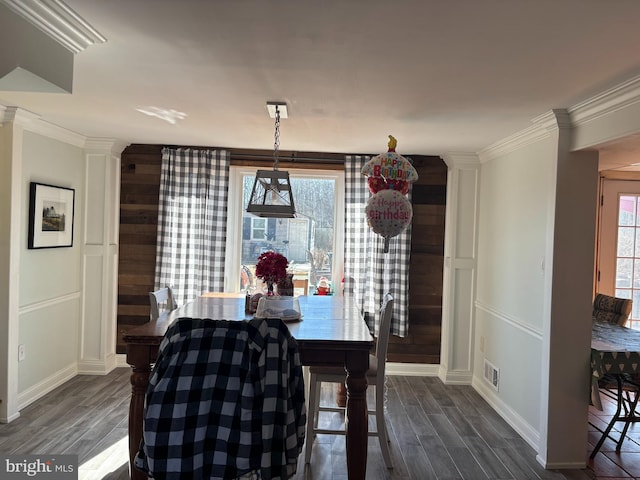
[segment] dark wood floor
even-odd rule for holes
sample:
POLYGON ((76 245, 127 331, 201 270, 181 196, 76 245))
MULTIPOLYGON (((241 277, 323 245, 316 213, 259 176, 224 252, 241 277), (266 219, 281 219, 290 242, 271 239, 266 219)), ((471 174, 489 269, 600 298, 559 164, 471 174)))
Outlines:
MULTIPOLYGON (((634 423, 630 427, 623 442, 620 453, 615 452, 616 444, 613 440, 607 439, 594 459, 589 464, 590 468, 595 472, 596 478, 611 480, 635 478, 640 480, 640 424, 634 423)), ((604 409, 600 411, 590 406, 589 419, 589 452, 593 451, 593 447, 601 437, 601 432, 609 422, 616 408, 616 403, 601 394, 604 409)), ((622 425, 615 427, 611 435, 616 440, 620 438, 620 432, 622 425)))
MULTIPOLYGON (((612 454, 614 447, 609 441, 593 463, 598 476, 591 469, 554 471, 545 470, 536 462, 534 451, 488 405, 470 386, 444 386, 438 378, 390 376, 388 380, 388 400, 387 413, 390 430, 394 470, 387 470, 384 466, 376 438, 370 438, 367 479, 470 479, 510 479, 579 480, 601 478, 634 478, 632 472, 640 472, 632 467, 640 464, 640 427, 632 432, 622 455, 612 454)), ((78 376, 23 410, 20 418, 9 424, 0 424, 0 452, 23 454, 78 454, 81 480, 98 479, 121 480, 128 478, 127 461, 127 423, 129 392, 129 368, 119 368, 105 376, 78 376)), ((344 437, 320 435, 315 441, 311 465, 305 469, 302 454, 295 479, 326 480, 347 480, 344 437)), ((342 424, 342 414, 330 413, 320 421, 326 424, 342 424)), ((329 388, 322 391, 325 398, 333 398, 334 392, 329 388)), ((604 412, 591 412, 599 415, 596 421, 608 413, 606 407, 604 412)), ((590 442, 595 436, 595 432, 590 432, 590 442)), ((592 446, 585 446, 585 456, 592 446)))

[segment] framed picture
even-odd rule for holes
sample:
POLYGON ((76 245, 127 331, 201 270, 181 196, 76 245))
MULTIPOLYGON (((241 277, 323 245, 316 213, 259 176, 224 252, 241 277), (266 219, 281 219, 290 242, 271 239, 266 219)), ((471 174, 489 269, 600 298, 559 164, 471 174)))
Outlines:
POLYGON ((67 247, 71 247, 73 243, 74 210, 75 190, 73 189, 31 182, 30 191, 28 249, 67 247))

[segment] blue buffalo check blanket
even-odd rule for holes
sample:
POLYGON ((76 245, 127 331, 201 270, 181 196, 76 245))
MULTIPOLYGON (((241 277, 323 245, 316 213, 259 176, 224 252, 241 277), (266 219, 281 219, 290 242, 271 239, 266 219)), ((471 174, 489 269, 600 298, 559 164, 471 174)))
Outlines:
POLYGON ((303 446, 306 417, 302 371, 296 342, 283 322, 278 319, 256 319, 249 321, 236 321, 180 318, 169 327, 160 345, 157 362, 152 371, 145 401, 143 436, 134 465, 156 479, 234 479, 239 478, 286 479, 295 473, 298 456, 303 446))

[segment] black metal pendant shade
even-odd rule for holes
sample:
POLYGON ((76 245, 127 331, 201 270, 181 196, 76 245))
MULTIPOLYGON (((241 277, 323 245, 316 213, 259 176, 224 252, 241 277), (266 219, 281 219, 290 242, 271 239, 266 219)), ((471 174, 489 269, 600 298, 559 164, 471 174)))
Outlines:
POLYGON ((284 109, 286 119, 286 103, 268 103, 267 106, 275 118, 274 165, 273 170, 257 170, 256 175, 246 212, 260 217, 281 218, 295 218, 295 208, 288 171, 278 171, 279 130, 280 120, 280 108, 284 109))
POLYGON ((295 217, 295 208, 288 171, 272 170, 257 170, 256 176, 247 208, 247 212, 262 217, 285 218, 291 218, 295 217))

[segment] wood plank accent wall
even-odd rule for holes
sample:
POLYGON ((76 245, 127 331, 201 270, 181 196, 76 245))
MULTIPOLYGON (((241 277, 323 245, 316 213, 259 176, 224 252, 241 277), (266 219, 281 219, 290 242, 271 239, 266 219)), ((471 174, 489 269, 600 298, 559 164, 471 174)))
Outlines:
POLYGON ((411 254, 409 276, 409 334, 403 338, 391 336, 388 349, 388 360, 392 362, 439 364, 441 339, 445 214, 447 171, 446 165, 440 157, 428 156, 405 155, 412 160, 420 178, 412 187, 412 204, 413 210, 411 254))
MULTIPOLYGON (((410 278, 409 334, 406 338, 391 337, 388 360, 394 362, 438 364, 440 360, 440 341, 442 318, 442 283, 444 244, 444 228, 447 168, 440 157, 410 155, 420 177, 413 188, 413 224, 410 278)), ((154 288, 155 257, 161 158, 161 145, 146 145, 134 144, 127 147, 121 155, 121 187, 117 326, 118 336, 117 353, 126 353, 121 340, 123 334, 133 326, 145 323, 149 318, 149 303, 148 292, 154 288)), ((281 152, 279 164, 283 169, 312 167, 342 169, 344 154, 281 152)), ((232 150, 232 165, 272 165, 271 151, 232 150)))

